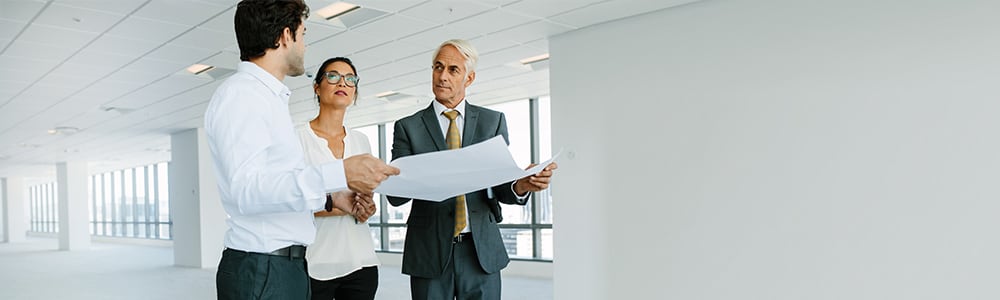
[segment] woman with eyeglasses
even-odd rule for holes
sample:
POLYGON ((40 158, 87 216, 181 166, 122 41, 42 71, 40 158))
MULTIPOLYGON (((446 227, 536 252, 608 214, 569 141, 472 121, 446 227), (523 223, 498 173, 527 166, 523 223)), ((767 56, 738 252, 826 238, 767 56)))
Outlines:
MULTIPOLYGON (((349 212, 333 208, 314 213, 317 232, 315 240, 307 249, 306 256, 312 291, 312 299, 336 300, 365 299, 370 300, 375 298, 378 281, 377 259, 369 228, 365 221, 375 213, 375 205, 365 206, 356 201, 353 211, 349 212)), ((337 57, 326 60, 320 67, 314 79, 314 91, 319 104, 319 116, 297 129, 307 163, 318 164, 356 155, 370 153, 371 149, 367 136, 361 132, 347 129, 344 125, 345 109, 357 100, 359 78, 355 67, 349 58, 337 57)), ((356 199, 369 198, 373 195, 361 195, 348 190, 327 195, 330 197, 351 197, 356 199)))

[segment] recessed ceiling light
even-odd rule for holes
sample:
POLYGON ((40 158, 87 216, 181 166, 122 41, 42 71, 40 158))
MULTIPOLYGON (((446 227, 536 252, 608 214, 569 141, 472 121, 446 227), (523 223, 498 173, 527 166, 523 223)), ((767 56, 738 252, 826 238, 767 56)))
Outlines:
POLYGON ((198 75, 207 71, 214 69, 215 67, 210 65, 198 64, 194 64, 185 69, 189 72, 195 75, 198 75))
POLYGON ((395 95, 399 94, 398 92, 394 91, 385 91, 387 92, 383 92, 376 95, 376 97, 380 98, 384 98, 395 95))
POLYGON ((66 135, 71 135, 76 133, 80 131, 80 129, 76 127, 64 126, 60 126, 52 129, 47 130, 47 133, 51 135, 61 134, 66 135))
POLYGON ((520 63, 526 65, 542 61, 547 60, 549 59, 549 55, 550 54, 546 53, 544 54, 531 57, 530 57, 520 60, 520 63))
POLYGON ((358 5, 345 2, 336 2, 320 9, 316 11, 316 14, 325 19, 330 20, 346 14, 358 9, 362 7, 358 5))

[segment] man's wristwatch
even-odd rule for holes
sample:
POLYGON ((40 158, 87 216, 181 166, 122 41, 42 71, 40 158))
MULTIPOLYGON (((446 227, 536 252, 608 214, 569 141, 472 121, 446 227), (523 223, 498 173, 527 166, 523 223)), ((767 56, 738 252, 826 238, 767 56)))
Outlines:
POLYGON ((332 212, 334 206, 333 205, 333 199, 331 194, 327 192, 326 197, 325 210, 328 212, 332 212))

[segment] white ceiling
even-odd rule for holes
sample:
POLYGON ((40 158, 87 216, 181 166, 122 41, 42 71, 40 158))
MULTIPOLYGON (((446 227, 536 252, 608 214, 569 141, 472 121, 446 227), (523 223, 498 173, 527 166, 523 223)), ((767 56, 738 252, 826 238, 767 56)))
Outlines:
MULTIPOLYGON (((236 0, 0 0, 0 176, 53 177, 56 161, 89 161, 92 171, 125 167, 169 159, 170 133, 201 126, 204 109, 221 79, 204 74, 197 76, 184 72, 185 67, 198 62, 232 70, 239 61, 233 26, 236 0), (59 126, 77 127, 81 130, 73 135, 50 134, 46 131, 59 126)), ((551 36, 603 22, 689 3, 698 0, 428 0, 353 0, 364 8, 338 20, 328 21, 314 14, 306 21, 307 33, 306 71, 310 75, 325 58, 345 55, 355 61, 361 79, 359 104, 348 113, 348 126, 379 123, 402 117, 428 105, 431 98, 429 66, 433 50, 446 39, 459 38, 469 39, 480 51, 476 83, 469 88, 469 100, 482 105, 548 94, 548 70, 535 70, 517 63, 521 59, 546 53, 551 36), (373 96, 390 90, 414 96, 391 101, 373 96)), ((285 83, 294 91, 289 105, 295 122, 306 122, 317 114, 308 77, 286 78, 285 83)), ((335 0, 306 0, 313 12, 335 0)))

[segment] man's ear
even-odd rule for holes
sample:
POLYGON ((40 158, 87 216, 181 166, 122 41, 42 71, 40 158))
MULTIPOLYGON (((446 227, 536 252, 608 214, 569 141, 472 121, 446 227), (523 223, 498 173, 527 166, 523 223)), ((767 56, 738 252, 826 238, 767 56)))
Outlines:
POLYGON ((466 82, 465 83, 465 87, 469 87, 475 79, 475 77, 476 73, 473 71, 468 73, 466 82))
POLYGON ((285 27, 282 32, 281 39, 280 37, 281 43, 279 44, 283 45, 286 45, 294 42, 294 32, 293 32, 287 27, 285 27))

